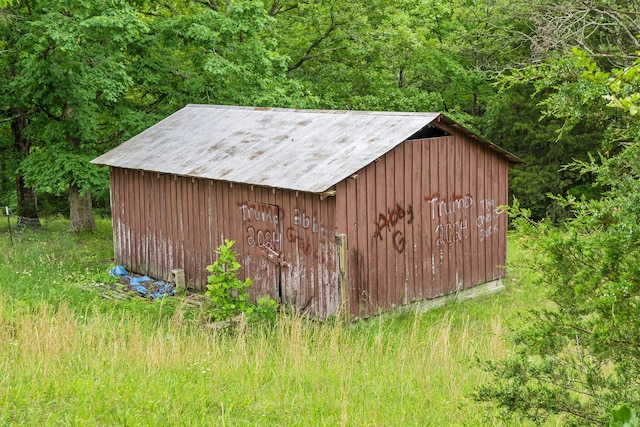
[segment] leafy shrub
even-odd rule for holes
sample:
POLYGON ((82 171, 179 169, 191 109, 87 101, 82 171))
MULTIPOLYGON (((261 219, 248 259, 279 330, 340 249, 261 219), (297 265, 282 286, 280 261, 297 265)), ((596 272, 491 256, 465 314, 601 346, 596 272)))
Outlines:
POLYGON ((605 425, 614 409, 624 401, 635 407, 640 405, 640 280, 640 143, 633 143, 617 156, 579 165, 582 171, 595 174, 597 180, 595 184, 608 189, 601 199, 586 201, 558 198, 559 202, 572 210, 575 216, 557 227, 547 221, 533 222, 527 211, 513 206, 514 223, 531 255, 526 268, 539 274, 532 274, 539 290, 541 301, 548 300, 549 304, 540 304, 541 308, 531 311, 528 321, 516 328, 510 338, 517 347, 512 357, 488 365, 494 376, 494 382, 481 388, 476 396, 479 400, 492 401, 507 412, 542 423, 550 414, 562 414, 568 425, 605 425))
POLYGON ((640 418, 639 418, 636 410, 627 406, 628 405, 624 405, 613 412, 612 417, 613 421, 608 424, 609 427, 636 427, 640 426, 640 418))
POLYGON ((219 256, 212 265, 207 266, 207 270, 211 273, 208 277, 208 282, 206 295, 211 301, 210 315, 212 319, 216 321, 229 319, 242 313, 246 315, 249 320, 263 319, 274 320, 278 304, 270 298, 263 297, 258 300, 256 304, 250 303, 248 291, 253 281, 247 277, 243 282, 236 277, 237 271, 242 267, 236 259, 236 253, 231 249, 235 242, 226 238, 224 244, 220 245, 214 252, 219 256))
POLYGON ((627 68, 603 72, 588 54, 575 50, 577 62, 584 70, 580 77, 582 83, 595 84, 610 106, 626 113, 612 129, 611 140, 603 147, 609 147, 599 159, 575 162, 567 168, 593 178, 594 199, 563 197, 554 197, 561 206, 571 211, 572 216, 556 227, 547 220, 535 222, 527 210, 514 206, 512 213, 516 227, 531 255, 525 267, 540 291, 540 308, 530 312, 530 317, 517 326, 510 338, 516 347, 514 353, 506 359, 487 364, 494 377, 493 383, 481 387, 476 394, 477 399, 492 402, 508 414, 543 422, 549 415, 560 414, 564 425, 607 425, 613 413, 614 425, 638 425, 635 411, 617 407, 624 402, 627 408, 637 408, 640 404, 640 247, 640 125, 637 114, 640 110, 640 60, 627 68))

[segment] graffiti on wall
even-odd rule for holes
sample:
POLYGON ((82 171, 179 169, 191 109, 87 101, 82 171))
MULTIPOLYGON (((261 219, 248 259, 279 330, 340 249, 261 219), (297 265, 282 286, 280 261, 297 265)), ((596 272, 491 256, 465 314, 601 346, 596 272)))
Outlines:
MULTIPOLYGON (((437 194, 429 198, 425 197, 426 202, 429 207, 429 213, 432 220, 444 218, 446 222, 442 222, 436 225, 434 230, 435 234, 436 245, 439 246, 458 243, 469 238, 469 222, 465 219, 458 219, 454 221, 447 221, 450 216, 460 213, 464 213, 476 204, 473 196, 468 194, 463 196, 455 195, 448 199, 443 199, 437 194)), ((483 241, 499 232, 498 222, 500 214, 497 209, 495 200, 491 199, 482 199, 477 203, 478 215, 475 222, 478 229, 478 237, 479 241, 483 241)))
POLYGON ((480 208, 479 215, 476 220, 476 224, 479 230, 479 240, 482 241, 500 232, 497 222, 501 214, 497 209, 494 199, 484 199, 480 201, 480 208))
POLYGON ((403 220, 408 224, 412 223, 414 218, 413 207, 411 204, 405 209, 398 203, 391 209, 387 209, 387 213, 379 213, 377 221, 374 222, 375 230, 373 237, 383 241, 383 232, 391 233, 391 240, 396 251, 400 253, 404 251, 406 244, 406 240, 402 231, 396 229, 396 225, 403 220))
MULTIPOLYGON (((443 246, 457 244, 471 238, 471 227, 473 227, 473 217, 478 230, 477 237, 479 241, 483 241, 499 232, 499 214, 495 201, 491 199, 482 199, 478 202, 471 194, 459 195, 454 194, 449 197, 442 197, 438 192, 430 196, 425 196, 426 209, 423 213, 434 223, 432 235, 436 246, 443 246), (477 208, 477 217, 473 213, 477 208)), ((404 220, 408 225, 414 221, 414 212, 412 204, 405 208, 400 203, 396 203, 392 209, 387 209, 386 213, 379 213, 378 218, 374 223, 375 229, 373 237, 382 241, 385 234, 390 234, 390 238, 396 251, 402 254, 407 244, 403 230, 398 229, 398 224, 404 220)))
MULTIPOLYGON (((483 199, 478 202, 470 194, 462 195, 453 195, 446 199, 437 194, 424 197, 427 208, 425 214, 433 221, 438 220, 433 229, 434 244, 438 246, 457 244, 470 238, 469 222, 466 218, 473 207, 477 206, 478 212, 475 222, 478 232, 478 240, 483 241, 499 233, 499 213, 494 199, 483 199)), ((281 218, 278 206, 254 202, 244 202, 239 204, 244 228, 243 237, 248 245, 260 248, 266 248, 281 254, 283 249, 281 226, 281 218)), ((327 243, 328 231, 324 224, 313 214, 309 215, 304 209, 296 207, 292 211, 291 224, 283 234, 287 241, 296 245, 302 254, 311 255, 314 238, 321 244, 327 243)), ((404 228, 399 226, 412 224, 414 219, 414 209, 412 205, 404 206, 397 202, 393 207, 380 214, 375 222, 374 239, 382 241, 387 235, 397 253, 403 253, 407 245, 404 228)))
POLYGON ((435 227, 436 245, 439 246, 458 243, 469 238, 468 229, 468 224, 467 220, 459 220, 461 221, 450 222, 443 224, 439 224, 435 227))
MULTIPOLYGON (((279 254, 283 253, 283 236, 281 231, 282 215, 277 205, 246 201, 238 205, 242 216, 244 241, 250 246, 269 249, 279 254)), ((296 207, 292 210, 291 225, 285 230, 284 237, 287 241, 296 245, 301 253, 305 255, 311 255, 314 240, 321 244, 325 244, 328 240, 329 231, 323 222, 314 214, 310 215, 303 209, 296 207)))
POLYGON ((428 210, 431 220, 439 219, 441 222, 435 226, 434 233, 436 246, 441 246, 458 243, 469 238, 469 225, 467 219, 464 219, 464 213, 468 212, 474 204, 474 198, 470 194, 462 195, 453 195, 449 198, 443 198, 437 193, 429 197, 424 198, 428 206, 428 210), (460 215, 455 214, 462 214, 463 219, 457 219, 460 215))
POLYGON ((250 246, 261 248, 266 248, 278 253, 282 253, 282 234, 280 231, 280 219, 278 206, 268 204, 253 202, 243 202, 239 206, 242 213, 243 229, 243 237, 246 243, 250 246))
POLYGON ((425 200, 429 206, 431 218, 433 220, 468 210, 474 205, 474 199, 470 194, 464 195, 454 195, 449 199, 441 199, 440 195, 437 193, 430 197, 425 197, 425 200))
POLYGON ((328 231, 322 222, 314 215, 309 216, 304 209, 295 207, 293 211, 293 215, 292 219, 293 225, 287 228, 286 233, 286 237, 289 242, 296 244, 304 255, 310 255, 312 247, 312 243, 315 235, 317 235, 319 244, 327 243, 328 231))

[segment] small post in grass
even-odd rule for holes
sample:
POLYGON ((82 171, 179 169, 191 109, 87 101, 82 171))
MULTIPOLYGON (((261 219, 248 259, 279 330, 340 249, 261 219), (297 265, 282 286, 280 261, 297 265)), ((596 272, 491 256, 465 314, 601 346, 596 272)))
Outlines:
POLYGON ((9 233, 11 244, 11 246, 13 246, 13 242, 12 231, 10 220, 10 212, 8 206, 5 206, 5 212, 7 219, 9 233))

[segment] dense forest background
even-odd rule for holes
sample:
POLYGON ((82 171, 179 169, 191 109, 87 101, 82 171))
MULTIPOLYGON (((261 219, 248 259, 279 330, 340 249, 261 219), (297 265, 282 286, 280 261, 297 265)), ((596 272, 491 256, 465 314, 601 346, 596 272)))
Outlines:
POLYGON ((617 89, 607 80, 586 77, 634 67, 639 45, 640 7, 639 1, 603 0, 384 0, 373 2, 362 0, 221 0, 113 1, 7 0, 0 3, 0 67, 3 74, 0 89, 0 205, 7 205, 18 215, 33 218, 59 213, 71 216, 72 229, 92 229, 91 208, 108 215, 108 173, 89 164, 90 160, 189 103, 232 104, 250 106, 369 110, 436 111, 451 116, 527 162, 511 172, 511 194, 537 218, 563 219, 568 212, 549 195, 595 198, 603 189, 589 175, 563 165, 601 155, 610 156, 638 135, 633 113, 607 107, 603 99, 617 89))

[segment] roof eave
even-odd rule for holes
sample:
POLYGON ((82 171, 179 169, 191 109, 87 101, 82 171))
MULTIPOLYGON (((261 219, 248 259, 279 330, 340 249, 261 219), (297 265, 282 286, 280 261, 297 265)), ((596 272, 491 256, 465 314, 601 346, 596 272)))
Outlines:
POLYGON ((509 161, 513 165, 525 165, 526 163, 515 155, 493 143, 485 139, 476 133, 468 129, 459 123, 444 115, 440 114, 435 121, 437 123, 444 123, 444 125, 450 127, 459 131, 491 150, 498 153, 509 161))

